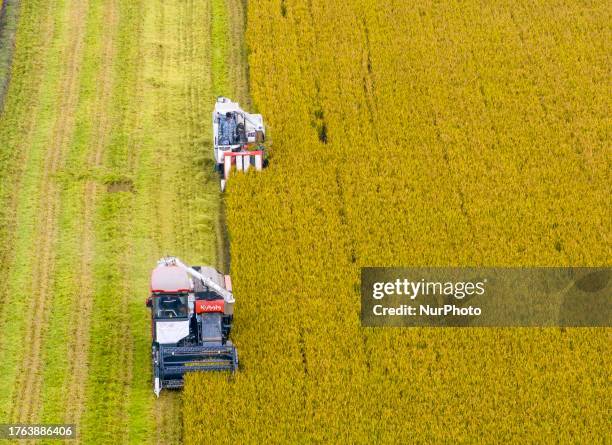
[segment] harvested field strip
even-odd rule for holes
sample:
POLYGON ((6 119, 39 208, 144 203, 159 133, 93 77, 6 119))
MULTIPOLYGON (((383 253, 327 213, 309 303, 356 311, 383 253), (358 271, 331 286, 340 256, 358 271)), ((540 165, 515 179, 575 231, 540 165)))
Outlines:
POLYGON ((26 2, 22 9, 23 26, 19 28, 14 68, 20 72, 7 95, 6 112, 0 119, 0 135, 7 144, 0 163, 2 185, 19 184, 19 190, 2 187, 2 233, 1 268, 9 278, 7 287, 0 290, 0 320, 4 329, 0 341, 0 367, 8 387, 0 396, 0 419, 57 422, 77 422, 81 443, 181 443, 181 393, 167 393, 156 401, 150 387, 150 335, 148 310, 144 306, 150 270, 161 255, 172 253, 197 263, 216 264, 219 203, 218 179, 213 171, 209 123, 214 98, 211 41, 213 4, 194 1, 131 1, 87 2, 60 0, 50 2, 26 2), (23 348, 24 335, 33 340, 23 348))
MULTIPOLYGON (((25 23, 21 27, 19 42, 29 42, 27 51, 20 52, 14 60, 14 69, 21 74, 12 81, 12 89, 16 92, 8 97, 5 113, 0 113, 0 138, 2 145, 0 152, 0 213, 0 250, 0 273, 4 276, 9 277, 14 257, 14 248, 17 209, 22 182, 22 173, 30 152, 30 145, 36 129, 36 118, 40 109, 39 91, 41 87, 42 75, 42 68, 45 64, 45 45, 49 44, 53 27, 52 16, 41 14, 39 20, 34 19, 25 23)), ((6 284, 0 287, 0 329, 4 330, 3 326, 6 319, 4 309, 13 300, 6 284)), ((33 1, 24 6, 24 13, 52 7, 51 3, 33 1)), ((0 354, 2 353, 4 342, 0 336, 0 354)), ((0 402, 0 412, 2 412, 2 402, 0 402)))
MULTIPOLYGON (((109 167, 119 184, 131 184, 125 189, 119 188, 104 198, 107 204, 101 211, 110 213, 99 219, 105 221, 123 221, 119 225, 107 227, 112 236, 99 234, 100 239, 108 240, 95 250, 110 253, 107 262, 98 266, 106 275, 107 287, 99 289, 101 303, 124 296, 122 310, 130 319, 116 322, 117 332, 105 332, 99 348, 92 356, 92 376, 97 376, 90 386, 87 404, 87 431, 100 432, 106 425, 104 414, 110 419, 123 414, 129 420, 101 436, 108 439, 125 438, 137 443, 143 440, 166 444, 177 443, 181 441, 180 393, 165 392, 159 400, 152 398, 150 382, 150 336, 148 311, 144 306, 150 268, 161 255, 173 253, 192 261, 215 264, 215 235, 217 221, 218 185, 213 175, 207 125, 211 101, 209 31, 209 5, 198 2, 157 1, 148 3, 139 24, 142 64, 133 85, 130 107, 128 128, 135 129, 125 141, 128 151, 109 167), (100 362, 96 365, 94 357, 106 356, 113 353, 125 358, 109 364, 100 362), (127 368, 126 374, 115 377, 116 369, 127 368), (104 394, 95 392, 103 381, 106 389, 104 394), (128 350, 121 350, 121 344, 128 344, 128 350), (129 331, 122 330, 121 325, 130 327, 129 331), (115 380, 116 386, 108 387, 115 380)), ((98 317, 101 331, 115 322, 95 315, 112 309, 94 309, 94 325, 98 317)), ((114 317, 121 319, 122 314, 114 313, 114 317)))
MULTIPOLYGON (((139 44, 144 4, 140 2, 121 1, 118 5, 116 37, 114 82, 111 86, 111 105, 107 112, 111 118, 103 125, 109 128, 109 137, 101 159, 103 175, 97 203, 95 207, 93 277, 92 283, 93 299, 91 318, 90 344, 88 355, 90 366, 85 390, 84 409, 81 426, 83 442, 118 443, 132 440, 136 443, 145 441, 152 433, 150 423, 146 432, 140 429, 134 437, 130 436, 131 419, 127 410, 134 396, 130 389, 133 373, 133 339, 132 320, 129 309, 131 298, 129 284, 133 278, 126 274, 130 266, 130 259, 126 252, 130 242, 128 229, 134 192, 131 176, 131 169, 135 148, 134 135, 138 125, 136 109, 139 105, 138 86, 140 75, 141 48, 139 44)), ((142 409, 141 415, 146 419, 152 405, 152 401, 142 409)))
POLYGON ((50 317, 48 330, 55 334, 48 338, 45 345, 43 411, 43 420, 49 422, 60 418, 63 422, 79 424, 84 406, 84 392, 88 369, 89 323, 93 299, 92 290, 93 279, 91 267, 95 254, 93 247, 94 235, 92 226, 95 219, 94 207, 100 186, 100 166, 106 143, 110 134, 108 126, 113 61, 113 41, 117 31, 116 16, 116 1, 111 1, 101 5, 92 5, 88 10, 85 50, 79 89, 80 102, 76 112, 75 135, 64 169, 56 178, 62 188, 61 196, 62 206, 57 255, 58 261, 55 273, 55 285, 53 291, 53 310, 50 317), (101 35, 99 29, 105 29, 101 35))
MULTIPOLYGON (((181 256, 186 260, 212 264, 216 263, 215 235, 217 227, 218 199, 218 182, 213 173, 210 148, 209 117, 212 110, 210 32, 210 4, 195 1, 181 2, 163 2, 159 1, 145 19, 144 32, 147 50, 156 55, 147 59, 156 62, 145 64, 143 74, 145 81, 143 86, 146 99, 142 109, 144 142, 136 160, 138 173, 135 179, 137 188, 146 191, 135 203, 135 210, 138 216, 134 221, 133 268, 135 300, 133 310, 141 319, 138 339, 140 351, 147 351, 140 361, 139 372, 150 376, 150 352, 149 322, 143 304, 150 267, 160 256, 170 253, 181 256), (159 36, 164 36, 165 45, 158 45, 159 36)), ((178 442, 181 436, 181 393, 165 392, 156 403, 157 443, 166 444, 178 442)), ((142 392, 148 397, 151 390, 149 379, 137 383, 142 392)))
POLYGON ((67 43, 63 50, 66 58, 60 77, 57 94, 57 111, 46 150, 40 187, 37 193, 40 202, 37 215, 39 219, 38 230, 32 252, 36 252, 36 257, 33 262, 32 277, 36 277, 36 285, 32 290, 32 310, 29 329, 29 340, 22 349, 24 354, 20 375, 16 383, 18 390, 13 401, 13 418, 23 422, 32 422, 39 417, 40 400, 44 358, 43 345, 45 340, 50 312, 48 308, 53 306, 53 288, 56 281, 55 268, 58 232, 58 222, 61 206, 60 187, 56 176, 63 169, 72 140, 74 129, 75 115, 79 94, 79 80, 81 63, 83 55, 85 21, 84 17, 87 10, 87 1, 80 1, 76 3, 67 2, 67 14, 66 19, 67 43))
MULTIPOLYGON (((44 306, 48 282, 41 283, 41 279, 49 279, 47 267, 52 266, 53 259, 50 255, 55 235, 55 222, 57 199, 52 177, 58 170, 64 148, 63 125, 53 112, 53 107, 60 106, 56 92, 62 87, 62 73, 66 73, 57 65, 51 65, 44 75, 37 99, 40 103, 39 114, 35 116, 28 142, 23 174, 18 180, 20 186, 14 218, 15 232, 10 272, 8 276, 6 298, 4 302, 2 346, 0 353, 1 365, 7 384, 7 389, 0 397, 0 412, 3 419, 20 420, 30 419, 32 414, 26 404, 23 411, 15 411, 15 403, 23 403, 18 398, 25 384, 35 385, 40 369, 34 369, 31 374, 22 366, 30 364, 29 354, 39 354, 41 331, 36 332, 45 320, 33 318, 31 311, 37 310, 33 304, 41 295, 40 289, 41 285, 43 298, 38 306, 44 306), (23 342, 24 332, 31 340, 24 351, 23 342), (55 145, 49 147, 52 134, 56 134, 55 145), (43 275, 33 279, 35 270, 43 275), (42 264, 41 260, 43 256, 48 263, 42 264), (32 338, 37 333, 39 338, 32 338), (26 299, 23 295, 32 296, 26 299)), ((50 61, 54 57, 62 61, 61 54, 68 54, 64 37, 68 34, 66 28, 56 20, 54 33, 46 56, 50 61)), ((63 4, 56 4, 58 13, 68 13, 63 4)), ((34 394, 36 388, 29 388, 34 394)))

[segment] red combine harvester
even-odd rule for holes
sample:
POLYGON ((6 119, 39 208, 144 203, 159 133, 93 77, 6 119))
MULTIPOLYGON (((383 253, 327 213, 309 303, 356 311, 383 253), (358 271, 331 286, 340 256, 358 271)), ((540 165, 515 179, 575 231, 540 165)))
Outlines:
POLYGON ((183 378, 186 372, 201 371, 236 371, 238 366, 238 357, 236 349, 228 338, 232 327, 234 301, 229 275, 223 275, 212 267, 202 266, 188 267, 175 257, 168 257, 160 259, 151 276, 151 294, 147 301, 147 306, 151 308, 152 326, 152 360, 154 380, 154 391, 157 397, 163 388, 182 388, 183 378))

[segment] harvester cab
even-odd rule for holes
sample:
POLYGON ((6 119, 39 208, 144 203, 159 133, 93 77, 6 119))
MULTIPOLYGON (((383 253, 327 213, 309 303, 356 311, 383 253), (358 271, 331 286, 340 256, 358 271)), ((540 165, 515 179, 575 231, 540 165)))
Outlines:
POLYGON ((233 165, 239 171, 247 171, 250 167, 260 171, 266 163, 265 135, 265 128, 262 116, 258 114, 251 114, 242 110, 239 104, 225 97, 218 97, 212 116, 214 143, 214 155, 217 169, 221 175, 221 190, 224 190, 233 165))
POLYGON ((157 397, 163 388, 182 388, 184 373, 196 371, 236 371, 238 366, 237 350, 229 339, 233 318, 234 301, 229 275, 224 275, 211 267, 187 266, 174 256, 160 259, 151 276, 151 292, 146 305, 151 309, 152 329, 152 358, 154 385, 154 391, 157 397))

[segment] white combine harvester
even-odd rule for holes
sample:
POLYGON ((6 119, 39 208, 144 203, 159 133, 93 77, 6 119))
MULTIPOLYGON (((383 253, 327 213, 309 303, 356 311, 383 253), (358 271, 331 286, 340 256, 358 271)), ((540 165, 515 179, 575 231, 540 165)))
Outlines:
POLYGON ((225 189, 226 182, 229 178, 232 166, 236 166, 237 171, 246 171, 253 167, 257 170, 264 168, 266 152, 263 143, 265 139, 265 128, 262 116, 258 114, 250 114, 242 110, 238 104, 225 97, 218 97, 212 116, 214 141, 214 153, 217 169, 221 175, 221 190, 225 189))

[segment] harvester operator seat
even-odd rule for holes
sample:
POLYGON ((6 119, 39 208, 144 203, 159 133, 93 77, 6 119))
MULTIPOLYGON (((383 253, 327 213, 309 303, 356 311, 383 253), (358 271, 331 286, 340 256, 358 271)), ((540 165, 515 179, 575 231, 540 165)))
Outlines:
POLYGON ((241 144, 246 144, 247 140, 245 124, 241 122, 237 124, 236 128, 235 139, 236 143, 241 144))
POLYGON ((180 304, 179 300, 175 297, 166 297, 162 296, 161 298, 160 296, 158 315, 159 318, 177 318, 181 312, 180 304))

